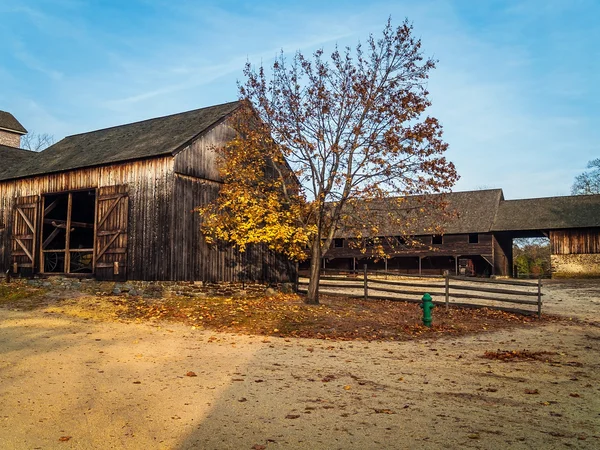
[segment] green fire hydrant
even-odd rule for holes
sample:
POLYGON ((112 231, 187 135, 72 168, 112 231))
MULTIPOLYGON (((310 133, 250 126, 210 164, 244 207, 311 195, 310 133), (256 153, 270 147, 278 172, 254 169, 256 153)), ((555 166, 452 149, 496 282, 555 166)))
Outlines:
POLYGON ((431 327, 432 323, 432 316, 431 311, 435 306, 432 301, 432 297, 429 293, 425 293, 422 298, 422 302, 420 306, 423 310, 423 324, 428 327, 431 327))

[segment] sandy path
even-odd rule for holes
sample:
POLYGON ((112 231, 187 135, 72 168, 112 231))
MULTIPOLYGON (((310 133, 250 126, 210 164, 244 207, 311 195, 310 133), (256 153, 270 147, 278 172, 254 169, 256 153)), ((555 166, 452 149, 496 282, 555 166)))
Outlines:
POLYGON ((177 325, 157 326, 88 321, 42 312, 19 312, 0 309, 0 449, 126 448, 215 449, 287 448, 291 449, 452 448, 600 448, 600 327, 589 323, 564 322, 438 341, 380 342, 334 342, 315 340, 291 340, 209 333, 177 325), (551 361, 505 362, 480 358, 485 351, 501 349, 552 350, 551 361), (185 376, 188 371, 196 372, 196 377, 185 376), (60 441, 61 436, 72 436, 68 441, 60 441))

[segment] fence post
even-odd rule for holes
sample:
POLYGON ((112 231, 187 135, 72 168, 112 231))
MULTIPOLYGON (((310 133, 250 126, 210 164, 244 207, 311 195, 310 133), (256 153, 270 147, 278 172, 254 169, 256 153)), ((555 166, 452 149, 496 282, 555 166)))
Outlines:
POLYGON ((537 303, 538 309, 538 318, 541 318, 542 303, 541 288, 541 274, 540 277, 538 279, 538 305, 537 303))
POLYGON ((368 287, 367 268, 367 264, 364 264, 364 300, 367 300, 368 298, 368 287))
POLYGON ((449 308, 449 271, 445 271, 445 305, 447 311, 449 308))

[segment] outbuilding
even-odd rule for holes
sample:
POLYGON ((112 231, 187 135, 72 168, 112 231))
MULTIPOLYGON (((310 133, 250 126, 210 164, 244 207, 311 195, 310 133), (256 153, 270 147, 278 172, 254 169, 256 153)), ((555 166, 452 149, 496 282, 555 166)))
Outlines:
POLYGON ((195 209, 216 198, 222 182, 217 165, 217 149, 227 143, 235 134, 232 123, 242 103, 232 102, 186 112, 70 136, 39 153, 19 149, 16 139, 9 145, 0 145, 0 155, 4 163, 0 169, 0 270, 26 275, 39 274, 75 274, 94 275, 97 279, 234 281, 249 280, 267 282, 288 281, 293 275, 293 265, 283 257, 265 249, 256 247, 242 254, 229 247, 208 246, 200 233, 201 217, 195 209))

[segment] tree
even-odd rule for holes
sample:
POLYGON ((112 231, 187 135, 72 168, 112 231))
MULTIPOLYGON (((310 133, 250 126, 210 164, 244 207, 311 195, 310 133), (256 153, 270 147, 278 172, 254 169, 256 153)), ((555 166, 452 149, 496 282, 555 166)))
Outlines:
POLYGON ((21 137, 21 148, 35 152, 39 152, 54 144, 54 137, 46 133, 36 133, 35 131, 31 131, 21 137))
POLYGON ((587 169, 592 169, 591 171, 583 173, 577 176, 571 190, 573 195, 577 195, 600 194, 600 158, 588 161, 587 169))
MULTIPOLYGON (((383 216, 382 204, 400 205, 405 195, 447 192, 458 178, 453 164, 443 157, 448 145, 442 140, 442 127, 435 118, 423 115, 430 104, 426 87, 429 71, 435 67, 435 60, 422 58, 420 41, 412 36, 413 26, 407 21, 395 29, 389 19, 380 39, 369 36, 365 48, 360 43, 354 48, 336 49, 327 61, 321 48, 309 59, 298 51, 289 63, 282 52, 276 59, 268 76, 262 65, 257 71, 247 62, 244 72, 247 81, 239 86, 241 98, 249 104, 259 123, 251 133, 242 134, 224 153, 223 160, 234 157, 231 167, 238 167, 237 173, 230 173, 217 203, 224 207, 212 210, 211 222, 222 224, 220 238, 234 243, 243 242, 266 222, 268 214, 290 212, 285 218, 291 231, 287 238, 281 235, 274 238, 282 244, 306 245, 310 260, 310 278, 306 303, 317 303, 321 259, 329 248, 336 232, 343 228, 356 234, 357 242, 376 236, 383 216), (281 180, 268 186, 279 192, 271 197, 261 194, 258 183, 251 174, 266 172, 258 154, 273 162, 272 175, 281 180), (262 202, 250 216, 233 224, 231 218, 245 209, 246 198, 261 198, 276 199, 271 203, 262 202), (290 167, 299 182, 298 191, 287 189, 291 184, 283 167, 290 167)), ((398 227, 414 218, 403 215, 388 216, 398 227)), ((413 206, 408 209, 423 211, 423 206, 413 206)))

